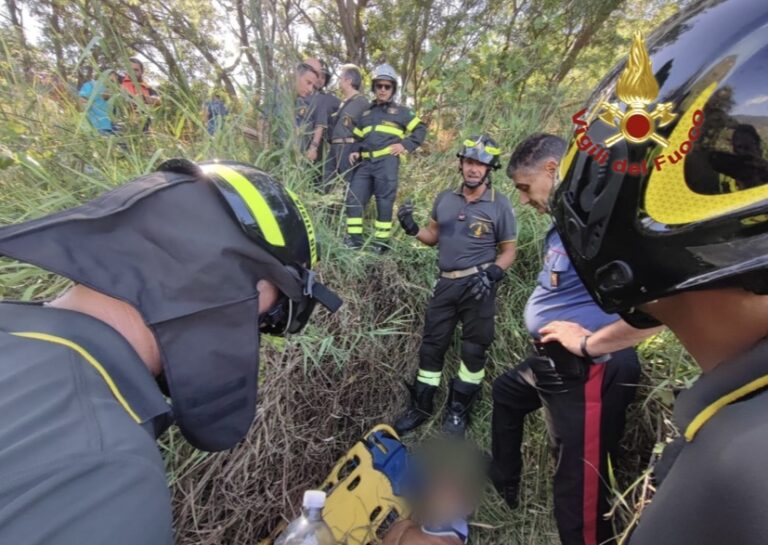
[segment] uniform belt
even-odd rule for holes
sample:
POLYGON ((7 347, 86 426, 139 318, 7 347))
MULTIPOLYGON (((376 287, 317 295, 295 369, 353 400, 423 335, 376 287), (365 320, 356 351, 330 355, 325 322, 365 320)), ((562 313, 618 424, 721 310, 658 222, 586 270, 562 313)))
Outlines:
POLYGON ((459 279, 474 275, 486 269, 492 265, 492 263, 486 263, 481 265, 471 267, 466 269, 453 271, 441 271, 439 275, 443 278, 452 279, 459 279))
POLYGON ((355 139, 352 137, 348 137, 346 138, 335 138, 331 139, 330 143, 333 144, 350 144, 355 143, 355 139))
POLYGON ((361 158, 366 159, 371 159, 389 155, 391 154, 391 146, 386 147, 378 150, 372 151, 361 151, 361 158))

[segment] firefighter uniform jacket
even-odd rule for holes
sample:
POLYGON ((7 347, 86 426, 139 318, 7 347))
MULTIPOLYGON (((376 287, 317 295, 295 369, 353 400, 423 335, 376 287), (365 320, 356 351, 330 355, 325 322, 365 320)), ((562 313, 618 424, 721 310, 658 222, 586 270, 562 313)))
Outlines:
POLYGON ((356 123, 353 134, 359 141, 353 148, 352 152, 359 151, 362 159, 368 159, 374 161, 390 155, 390 146, 397 143, 401 143, 409 153, 413 151, 422 144, 426 136, 426 125, 410 109, 394 102, 380 103, 373 101, 368 109, 364 111, 356 123))

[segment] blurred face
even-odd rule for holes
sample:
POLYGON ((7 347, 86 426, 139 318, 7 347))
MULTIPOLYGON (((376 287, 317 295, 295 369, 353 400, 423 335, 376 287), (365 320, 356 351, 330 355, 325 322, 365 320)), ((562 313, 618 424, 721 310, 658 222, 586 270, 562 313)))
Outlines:
POLYGON ((306 97, 312 94, 315 90, 315 88, 318 84, 318 76, 312 70, 307 70, 302 73, 298 73, 296 77, 296 91, 299 96, 306 97))
POLYGON ((520 167, 514 173, 512 178, 519 193, 520 202, 525 205, 528 205, 536 209, 539 213, 544 214, 549 212, 549 198, 554 186, 557 162, 552 159, 546 159, 533 166, 529 167, 520 167))
POLYGON ((142 78, 143 74, 143 70, 141 66, 137 63, 131 62, 131 67, 136 76, 139 80, 142 78))
POLYGON ((461 160, 461 169, 465 185, 471 188, 479 186, 483 181, 490 167, 472 158, 465 158, 461 160))
POLYGON ((394 86, 393 82, 386 80, 375 80, 374 83, 374 90, 377 101, 382 102, 389 102, 392 98, 394 91, 394 86))

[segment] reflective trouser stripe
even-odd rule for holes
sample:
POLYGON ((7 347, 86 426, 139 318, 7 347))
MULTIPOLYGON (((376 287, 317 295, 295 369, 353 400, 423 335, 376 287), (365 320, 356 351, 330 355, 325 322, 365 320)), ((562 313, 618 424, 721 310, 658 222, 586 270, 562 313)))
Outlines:
POLYGON ((375 221, 375 238, 390 238, 391 234, 391 230, 394 222, 388 221, 389 222, 375 221))
POLYGON ((461 381, 472 384, 481 384, 485 376, 485 369, 475 372, 471 372, 466 366, 463 361, 461 362, 458 374, 458 377, 461 381))
POLYGON ((363 217, 347 217, 347 234, 363 234, 363 217))
POLYGON ((365 151, 361 152, 361 157, 368 159, 373 158, 377 158, 391 154, 391 147, 387 145, 387 147, 377 150, 370 152, 365 151))
POLYGON ((433 386, 439 386, 441 378, 442 373, 439 371, 430 371, 419 369, 416 380, 425 384, 433 386))

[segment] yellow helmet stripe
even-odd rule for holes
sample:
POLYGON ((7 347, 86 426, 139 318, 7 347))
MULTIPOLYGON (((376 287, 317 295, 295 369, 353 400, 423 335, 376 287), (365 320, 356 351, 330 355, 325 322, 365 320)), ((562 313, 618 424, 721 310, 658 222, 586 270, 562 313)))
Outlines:
POLYGON ((274 246, 285 247, 285 240, 281 229, 274 214, 263 196, 251 182, 237 171, 222 164, 208 164, 200 166, 205 174, 215 174, 223 178, 238 194, 242 198, 262 232, 265 239, 268 243, 274 246))
POLYGON ((574 138, 574 139, 565 155, 560 162, 558 175, 559 179, 558 183, 564 179, 578 151, 578 147, 576 141, 580 137, 578 136, 574 138))
POLYGON ((311 218, 303 203, 297 195, 289 189, 286 188, 286 191, 293 201, 299 211, 306 230, 310 249, 310 268, 314 267, 318 260, 318 250, 315 231, 311 218))
MULTIPOLYGON (((768 198, 768 183, 763 185, 727 194, 707 195, 692 191, 685 181, 684 160, 675 163, 665 162, 660 169, 654 169, 649 177, 648 184, 645 194, 645 207, 648 214, 654 220, 667 225, 676 225, 708 220, 752 205, 768 198)), ((679 150, 681 145, 688 140, 692 117, 697 110, 703 110, 706 103, 719 84, 716 80, 706 88, 690 105, 669 137, 669 144, 665 150, 679 150)))

